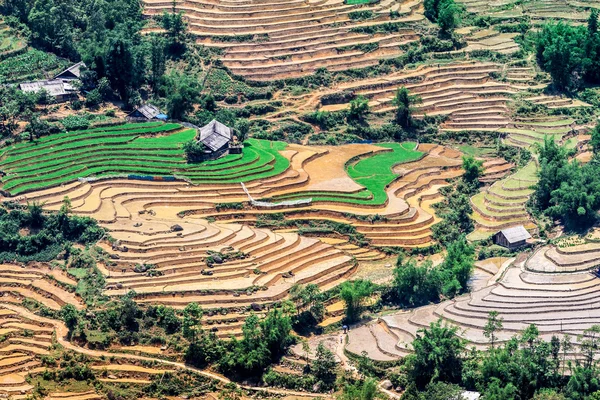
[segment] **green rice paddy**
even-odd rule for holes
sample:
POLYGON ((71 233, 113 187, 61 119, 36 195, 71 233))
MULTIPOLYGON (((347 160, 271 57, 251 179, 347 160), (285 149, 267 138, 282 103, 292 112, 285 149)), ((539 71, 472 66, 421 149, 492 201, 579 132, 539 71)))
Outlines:
POLYGON ((2 179, 3 189, 14 195, 28 191, 47 188, 74 181, 80 178, 135 174, 183 177, 194 183, 236 183, 274 176, 283 172, 289 167, 289 161, 278 152, 286 148, 286 143, 252 139, 247 141, 242 154, 230 154, 216 160, 188 165, 182 147, 183 143, 194 138, 196 134, 195 129, 187 129, 178 124, 152 122, 137 124, 126 124, 117 126, 62 133, 42 138, 33 142, 21 142, 7 148, 1 153, 0 169, 6 174, 2 179))
POLYGON ((365 188, 357 193, 322 192, 300 192, 270 199, 276 201, 298 199, 312 197, 313 201, 329 201, 368 205, 383 205, 387 199, 386 189, 398 176, 392 170, 393 166, 403 163, 414 161, 420 158, 424 153, 414 150, 417 144, 409 142, 405 143, 386 143, 377 145, 391 150, 382 152, 347 165, 347 174, 355 181, 365 188))

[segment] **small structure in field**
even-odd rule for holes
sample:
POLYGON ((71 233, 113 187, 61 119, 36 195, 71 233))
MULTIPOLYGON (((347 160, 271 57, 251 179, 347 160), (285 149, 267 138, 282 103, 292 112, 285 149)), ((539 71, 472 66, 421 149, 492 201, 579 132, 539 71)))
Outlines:
POLYGON ((56 75, 53 79, 58 79, 66 81, 77 80, 81 79, 81 69, 87 67, 82 61, 71 66, 65 70, 56 75))
POLYGON ((522 225, 518 225, 513 227, 507 228, 500 231, 493 236, 493 240, 495 244, 505 247, 509 249, 514 249, 526 245, 528 239, 531 239, 531 236, 527 230, 522 225))
POLYGON ((163 114, 156 106, 149 104, 145 104, 138 107, 128 114, 127 118, 131 120, 148 120, 146 121, 155 120, 162 120, 164 121, 168 119, 167 115, 163 114))
POLYGON ((63 102, 68 101, 77 97, 77 89, 70 83, 57 78, 53 80, 48 80, 28 82, 21 83, 19 87, 23 92, 30 93, 38 93, 43 90, 55 98, 57 102, 63 102))
POLYGON ((198 141, 203 144, 205 151, 205 159, 215 159, 229 153, 238 154, 242 152, 242 146, 233 146, 233 129, 223 124, 216 120, 213 120, 203 127, 200 127, 198 141))

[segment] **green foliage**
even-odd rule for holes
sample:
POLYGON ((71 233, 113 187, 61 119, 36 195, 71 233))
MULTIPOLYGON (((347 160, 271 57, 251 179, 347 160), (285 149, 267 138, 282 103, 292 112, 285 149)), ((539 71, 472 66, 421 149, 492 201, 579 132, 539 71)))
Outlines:
POLYGON ((569 25, 563 22, 553 23, 546 23, 535 39, 537 59, 542 68, 549 72, 556 88, 560 90, 571 90, 579 87, 582 80, 592 83, 600 82, 600 37, 597 31, 597 12, 592 12, 589 20, 588 27, 569 25))
POLYGON ((464 183, 471 193, 475 192, 478 188, 480 183, 479 179, 483 174, 484 170, 482 164, 483 166, 483 161, 479 160, 475 160, 475 158, 471 156, 463 156, 462 161, 462 166, 465 172, 462 177, 464 183))
POLYGON ((83 130, 89 128, 90 124, 89 120, 83 116, 75 115, 69 115, 60 121, 63 126, 67 131, 76 130, 83 130))
POLYGON ((319 343, 316 349, 315 360, 311 363, 310 368, 312 375, 314 375, 322 391, 328 390, 332 388, 336 379, 336 370, 337 364, 333 352, 324 346, 323 343, 319 343))
POLYGON ((408 90, 403 86, 397 90, 393 103, 397 107, 395 117, 395 122, 399 125, 404 129, 411 129, 414 125, 412 114, 414 110, 414 105, 421 101, 417 96, 413 96, 409 94, 408 90))
MULTIPOLYGON (((537 212, 541 212, 553 218, 561 219, 569 229, 579 230, 588 227, 596 221, 596 212, 600 207, 600 199, 598 195, 600 188, 600 167, 595 160, 582 166, 576 160, 568 161, 571 152, 564 147, 558 146, 552 139, 546 138, 543 145, 538 147, 540 166, 538 173, 539 178, 538 183, 534 186, 535 191, 531 197, 530 204, 537 212)), ((594 140, 594 133, 592 139, 592 146, 596 146, 594 140)))
POLYGON ((367 378, 363 380, 358 380, 353 383, 346 383, 343 389, 342 393, 338 398, 338 400, 371 400, 375 399, 378 391, 377 386, 377 380, 374 378, 367 378))
POLYGON ((369 112, 369 107, 368 100, 364 97, 360 96, 350 102, 350 108, 348 113, 348 117, 349 121, 363 121, 365 117, 369 112))
POLYGON ((206 149, 203 143, 195 138, 187 141, 183 144, 183 150, 185 154, 187 161, 190 163, 200 162, 203 161, 204 153, 206 149))
POLYGON ((373 18, 374 14, 372 10, 360 10, 358 11, 354 11, 349 13, 348 15, 351 20, 359 21, 373 18))
POLYGON ((346 321, 349 323, 355 322, 359 319, 364 306, 365 301, 370 298, 373 293, 374 287, 372 281, 359 279, 357 280, 343 282, 340 286, 340 296, 345 303, 346 321))
POLYGON ((425 15, 431 22, 437 22, 440 27, 441 32, 446 33, 450 33, 459 24, 459 19, 460 7, 452 0, 424 0, 425 15))
POLYGON ((468 290, 468 283, 474 268, 474 247, 467 245, 466 238, 462 237, 458 240, 449 244, 444 261, 438 266, 433 266, 429 261, 420 265, 413 259, 405 260, 403 255, 399 255, 394 272, 394 280, 385 297, 388 302, 393 302, 406 307, 415 307, 439 301, 441 296, 452 298, 468 290))
POLYGON ((436 322, 432 322, 428 329, 420 329, 412 344, 415 353, 406 357, 407 373, 409 381, 415 383, 418 389, 422 389, 431 383, 439 382, 454 383, 461 383, 463 359, 465 348, 465 343, 457 334, 459 328, 443 323, 441 319, 436 322))
POLYGON ((194 104, 199 101, 200 85, 196 78, 192 75, 173 71, 164 77, 164 84, 161 89, 161 94, 165 95, 167 103, 167 112, 170 118, 178 120, 184 119, 194 108, 194 104))
POLYGON ((228 351, 223 354, 218 363, 220 370, 228 374, 247 376, 260 373, 270 364, 280 359, 289 345, 294 342, 294 337, 290 334, 292 326, 290 315, 285 315, 281 309, 275 308, 269 312, 267 316, 261 320, 253 313, 246 320, 242 328, 243 336, 242 340, 232 339, 227 346, 228 351))
POLYGON ((93 243, 101 238, 105 232, 98 226, 95 220, 86 217, 70 216, 65 208, 57 213, 41 214, 39 205, 34 204, 29 206, 28 210, 0 208, 0 258, 1 262, 16 261, 22 262, 37 261, 43 261, 48 262, 54 259, 66 244, 77 243, 85 245, 93 243))
POLYGON ((474 229, 474 225, 470 216, 473 212, 468 196, 464 193, 469 193, 468 189, 459 184, 458 188, 454 188, 443 189, 442 192, 445 196, 445 200, 435 205, 438 215, 444 219, 432 227, 433 235, 436 240, 443 244, 451 243, 459 239, 461 235, 466 235, 474 229))

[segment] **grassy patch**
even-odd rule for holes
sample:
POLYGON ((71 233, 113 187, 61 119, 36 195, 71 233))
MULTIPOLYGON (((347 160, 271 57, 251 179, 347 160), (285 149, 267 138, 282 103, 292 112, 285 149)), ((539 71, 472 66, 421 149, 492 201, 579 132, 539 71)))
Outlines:
POLYGON ((407 162, 415 161, 421 157, 423 153, 415 150, 415 143, 385 143, 378 146, 389 149, 389 151, 378 153, 370 157, 362 159, 348 165, 347 170, 348 175, 355 181, 366 189, 356 193, 322 192, 301 192, 275 198, 275 201, 280 200, 286 200, 312 197, 313 201, 331 201, 345 203, 372 205, 382 205, 387 201, 386 187, 398 177, 392 170, 395 165, 407 162))

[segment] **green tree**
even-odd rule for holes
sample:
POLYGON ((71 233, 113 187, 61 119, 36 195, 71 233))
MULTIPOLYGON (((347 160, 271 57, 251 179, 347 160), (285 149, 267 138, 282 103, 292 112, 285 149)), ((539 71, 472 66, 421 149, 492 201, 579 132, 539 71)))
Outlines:
POLYGON ((369 298, 372 295, 374 288, 373 282, 366 280, 359 279, 357 280, 343 282, 340 286, 340 296, 345 304, 347 322, 350 323, 357 321, 360 317, 365 300, 369 298))
POLYGON ((189 341, 193 343, 196 341, 198 334, 201 330, 200 322, 203 315, 203 310, 197 303, 193 302, 186 305, 183 311, 182 332, 184 337, 189 341))
POLYGON ((414 307, 434 302, 439 300, 439 275, 433 266, 431 262, 426 262, 420 265, 412 258, 405 261, 404 256, 400 255, 397 261, 396 266, 393 272, 394 278, 392 288, 393 292, 392 295, 393 301, 403 306, 414 307))
POLYGON ((595 366, 595 358, 600 348, 600 325, 594 325, 590 328, 585 330, 582 335, 579 336, 578 339, 580 343, 581 352, 583 356, 583 368, 590 369, 595 366))
POLYGON ((375 399, 378 391, 377 386, 377 380, 374 378, 367 378, 363 380, 358 380, 351 384, 346 383, 343 389, 342 394, 337 398, 340 400, 371 400, 375 399))
POLYGON ((471 156, 463 156, 462 161, 462 167, 465 172, 464 173, 462 178, 466 185, 472 192, 476 191, 480 184, 479 179, 483 174, 484 170, 482 161, 478 160, 471 156))
POLYGON ((503 318, 499 316, 498 311, 489 311, 488 318, 486 324, 483 331, 485 336, 490 340, 491 348, 494 349, 495 343, 497 339, 496 333, 503 328, 503 318))
POLYGON ((164 76, 166 69, 166 59, 165 52, 166 52, 164 39, 162 37, 155 35, 151 35, 150 42, 150 64, 151 74, 149 80, 150 84, 155 92, 158 89, 163 76, 164 76))
POLYGON ((459 24, 459 17, 460 9, 456 3, 452 0, 440 0, 439 4, 439 8, 437 21, 439 26, 442 33, 447 34, 451 33, 459 24))
POLYGON ((413 127, 414 123, 412 115, 414 105, 420 102, 420 100, 417 96, 413 96, 409 94, 408 90, 403 86, 397 90, 393 103, 394 107, 396 105, 395 122, 399 125, 404 129, 407 130, 413 127))
POLYGON ((356 121, 360 122, 364 121, 365 117, 369 112, 369 103, 368 99, 362 96, 359 96, 350 102, 350 108, 348 112, 348 117, 349 121, 356 121))
POLYGON ((239 119, 236 121, 235 128, 236 136, 239 143, 243 143, 247 140, 250 128, 250 124, 248 120, 246 119, 239 119))
POLYGON ((588 34, 591 36, 597 33, 598 31, 598 22, 599 10, 594 8, 592 8, 590 12, 590 15, 588 19, 588 25, 587 23, 588 30, 588 34))
POLYGON ((160 24, 166 32, 166 36, 168 40, 167 51, 172 57, 179 57, 186 51, 187 25, 183 18, 182 12, 176 13, 169 13, 165 12, 159 19, 160 24))
POLYGON ((183 150, 186 156, 188 163, 192 163, 199 162, 203 161, 204 157, 204 153, 206 149, 203 143, 195 139, 193 139, 188 141, 183 144, 183 150))
POLYGON ((164 77, 164 83, 161 91, 166 95, 168 115, 173 119, 184 119, 188 113, 192 112, 194 108, 194 104, 198 102, 200 90, 200 86, 196 78, 190 74, 185 74, 175 71, 173 71, 164 77))
POLYGON ((333 387, 336 379, 336 371, 337 365, 334 354, 320 342, 316 348, 315 359, 311 364, 310 370, 317 380, 322 390, 328 390, 333 387))
POLYGON ((106 59, 106 75, 111 85, 117 92, 123 101, 128 102, 131 92, 134 70, 134 62, 133 55, 130 43, 124 39, 118 38, 109 45, 109 50, 106 59))
POLYGON ((463 355, 465 348, 465 343, 457 334, 459 329, 454 326, 450 326, 440 320, 430 323, 429 328, 419 330, 412 344, 414 353, 406 357, 407 373, 409 380, 415 383, 419 389, 425 388, 429 383, 436 382, 460 383, 463 360, 463 355))
POLYGON ((79 321, 79 314, 76 308, 71 304, 67 304, 61 308, 61 316, 67 327, 69 331, 69 336, 72 336, 74 331, 78 325, 79 321))

